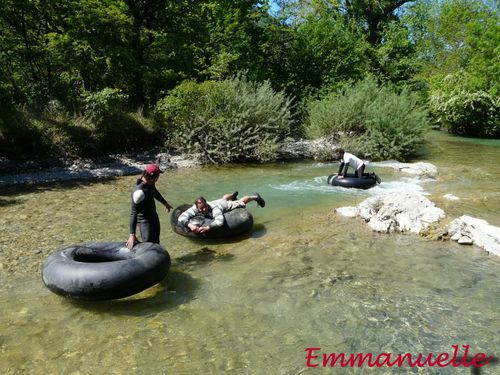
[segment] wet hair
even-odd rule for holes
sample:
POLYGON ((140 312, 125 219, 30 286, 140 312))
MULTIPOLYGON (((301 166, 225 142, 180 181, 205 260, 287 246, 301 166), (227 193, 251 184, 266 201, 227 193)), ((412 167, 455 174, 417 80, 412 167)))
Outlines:
POLYGON ((340 148, 336 148, 334 151, 336 153, 344 153, 344 149, 340 148))
POLYGON ((198 204, 202 203, 206 204, 207 202, 205 198, 201 196, 197 198, 196 198, 194 202, 195 205, 198 206, 198 204))

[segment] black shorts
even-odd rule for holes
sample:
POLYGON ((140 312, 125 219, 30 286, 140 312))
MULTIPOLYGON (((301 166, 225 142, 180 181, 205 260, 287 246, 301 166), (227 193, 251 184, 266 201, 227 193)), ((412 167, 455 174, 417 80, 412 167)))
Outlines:
POLYGON ((139 222, 138 222, 141 234, 142 241, 145 242, 160 243, 160 222, 157 214, 156 216, 149 219, 139 219, 139 222))

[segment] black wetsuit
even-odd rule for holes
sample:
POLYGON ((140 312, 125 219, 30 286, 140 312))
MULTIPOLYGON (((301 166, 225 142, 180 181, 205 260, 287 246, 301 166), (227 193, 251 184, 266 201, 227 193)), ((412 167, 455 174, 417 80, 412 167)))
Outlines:
POLYGON ((158 215, 156 211, 155 198, 163 204, 167 204, 167 202, 160 193, 156 190, 155 185, 149 185, 139 178, 133 191, 142 190, 144 193, 144 198, 140 203, 135 203, 132 197, 132 202, 130 220, 130 233, 135 235, 137 223, 139 223, 142 241, 147 242, 160 243, 160 223, 158 215))

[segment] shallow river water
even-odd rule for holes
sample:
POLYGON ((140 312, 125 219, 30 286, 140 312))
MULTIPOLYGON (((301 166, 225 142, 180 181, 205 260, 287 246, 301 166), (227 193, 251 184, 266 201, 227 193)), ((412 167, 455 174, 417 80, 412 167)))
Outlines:
MULTIPOLYGON (((307 368, 305 348, 322 348, 316 353, 424 353, 453 353, 452 345, 469 345, 469 356, 481 352, 500 357, 500 259, 478 248, 427 240, 411 235, 373 233, 361 221, 339 217, 332 211, 335 207, 358 204, 370 195, 395 191, 421 191, 446 212, 445 222, 466 213, 500 227, 500 142, 471 140, 433 133, 424 161, 435 163, 440 172, 435 179, 411 177, 392 170, 387 163, 372 163, 367 168, 380 174, 384 183, 368 191, 352 191, 326 186, 326 176, 338 168, 337 164, 306 162, 280 164, 199 168, 170 171, 161 176, 157 187, 174 207, 202 194, 211 199, 238 189, 240 196, 258 191, 267 201, 265 209, 249 204, 255 223, 252 235, 227 242, 198 242, 174 234, 169 225, 170 214, 159 209, 162 227, 161 242, 172 257, 172 268, 164 282, 131 298, 105 302, 76 302, 56 296, 45 288, 40 277, 41 265, 48 254, 68 244, 127 240, 130 191, 136 176, 89 182, 74 182, 7 188, 0 195, 0 374, 68 374, 299 374, 430 373, 469 374, 471 369, 447 367, 401 368, 307 368), (452 201, 442 198, 448 193, 461 199, 452 201)), ((500 365, 483 367, 482 374, 500 374, 500 365)))

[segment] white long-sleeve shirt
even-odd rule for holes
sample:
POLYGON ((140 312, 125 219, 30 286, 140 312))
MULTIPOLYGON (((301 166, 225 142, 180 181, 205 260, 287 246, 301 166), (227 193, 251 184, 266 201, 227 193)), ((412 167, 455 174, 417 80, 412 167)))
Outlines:
POLYGON ((358 170, 364 163, 363 161, 354 155, 350 153, 346 152, 344 152, 339 170, 339 174, 342 174, 342 169, 345 167, 344 175, 347 171, 347 167, 351 167, 355 170, 358 170))
POLYGON ((205 215, 197 209, 196 205, 191 206, 188 210, 184 211, 178 218, 178 223, 183 226, 186 226, 190 219, 196 216, 201 216, 214 220, 209 224, 210 229, 221 227, 224 223, 224 218, 223 213, 228 209, 227 203, 228 202, 223 199, 216 200, 208 202, 209 210, 205 215))

